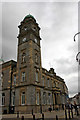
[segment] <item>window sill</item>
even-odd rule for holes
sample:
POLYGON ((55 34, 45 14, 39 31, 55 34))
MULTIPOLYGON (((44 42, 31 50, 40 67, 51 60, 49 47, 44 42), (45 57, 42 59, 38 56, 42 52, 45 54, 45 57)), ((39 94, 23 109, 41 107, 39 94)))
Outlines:
POLYGON ((39 106, 39 104, 35 104, 38 106, 39 106))
POLYGON ((35 81, 35 83, 39 84, 40 82, 39 81, 35 81))
POLYGON ((15 107, 15 105, 12 105, 12 107, 15 107))
POLYGON ((16 86, 16 84, 11 85, 14 86, 16 86))
POLYGON ((21 62, 21 64, 25 64, 27 62, 25 61, 23 62, 21 62))
POLYGON ((25 106, 25 104, 21 104, 21 106, 25 106))
POLYGON ((5 105, 0 105, 3 107, 5 107, 5 105))

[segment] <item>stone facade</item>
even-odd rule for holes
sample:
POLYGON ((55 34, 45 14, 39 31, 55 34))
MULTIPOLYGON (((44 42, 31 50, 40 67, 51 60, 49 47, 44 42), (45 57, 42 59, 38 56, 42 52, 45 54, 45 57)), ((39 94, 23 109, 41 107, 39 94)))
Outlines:
POLYGON ((62 108, 61 107, 63 103, 64 105, 66 101, 68 96, 68 90, 66 85, 64 81, 61 77, 57 76, 53 68, 49 68, 51 69, 48 71, 46 69, 42 68, 41 61, 41 55, 40 40, 41 40, 39 32, 40 30, 40 28, 36 21, 34 17, 30 15, 27 15, 18 27, 19 27, 18 43, 18 47, 17 62, 16 62, 12 60, 2 64, 2 107, 3 105, 2 109, 3 113, 15 113, 18 111, 22 113, 31 113, 33 108, 33 112, 48 111, 48 109, 50 106, 54 109, 62 108))

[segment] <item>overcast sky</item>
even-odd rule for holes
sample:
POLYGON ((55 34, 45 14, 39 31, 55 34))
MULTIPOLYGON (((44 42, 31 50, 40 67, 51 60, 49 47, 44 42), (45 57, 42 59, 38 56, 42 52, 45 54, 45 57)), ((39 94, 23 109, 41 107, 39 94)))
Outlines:
MULTIPOLYGON (((23 20, 26 15, 30 14, 34 16, 41 29, 40 33, 41 39, 42 37, 41 46, 42 66, 48 70, 49 70, 50 67, 53 67, 58 75, 63 78, 66 83, 68 87, 70 96, 72 96, 78 92, 78 64, 76 61, 76 57, 78 45, 78 43, 76 40, 76 44, 73 40, 74 35, 78 32, 78 3, 76 2, 42 2, 28 3, 30 2, 14 3, 9 2, 7 3, 3 3, 2 8, 2 40, 3 44, 2 45, 3 58, 6 62, 7 61, 12 59, 17 60, 17 37, 19 32, 18 31, 18 26, 22 20, 23 20)), ((0 37, 1 39, 1 35, 0 33, 0 37)), ((1 45, 1 40, 0 43, 1 45)))

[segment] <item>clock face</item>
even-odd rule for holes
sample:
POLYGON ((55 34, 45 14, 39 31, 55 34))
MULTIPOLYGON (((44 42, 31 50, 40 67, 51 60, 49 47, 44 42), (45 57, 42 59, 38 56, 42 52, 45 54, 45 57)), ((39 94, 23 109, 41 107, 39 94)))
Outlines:
POLYGON ((22 41, 25 42, 26 40, 26 38, 23 38, 22 41))
POLYGON ((35 31, 36 31, 36 28, 35 27, 31 28, 35 31))
POLYGON ((24 27, 25 32, 27 29, 27 27, 24 27))
POLYGON ((37 43, 37 39, 36 38, 34 39, 35 43, 37 43))

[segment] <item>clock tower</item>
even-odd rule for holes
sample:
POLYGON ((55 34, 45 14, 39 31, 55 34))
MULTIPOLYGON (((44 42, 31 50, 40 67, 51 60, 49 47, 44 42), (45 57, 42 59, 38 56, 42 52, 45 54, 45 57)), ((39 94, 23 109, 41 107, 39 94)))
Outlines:
POLYGON ((17 84, 19 85, 23 84, 22 81, 23 81, 22 79, 22 74, 24 74, 23 76, 25 76, 25 81, 24 79, 25 84, 31 85, 29 84, 35 84, 40 85, 41 83, 41 73, 42 69, 41 62, 41 57, 40 42, 41 38, 40 37, 40 33, 39 35, 40 28, 36 22, 35 18, 31 15, 29 13, 29 16, 28 14, 20 24, 18 27, 19 27, 18 43, 18 53, 17 62, 18 60, 17 64, 18 76, 17 84))
MULTIPOLYGON (((1 72, 3 73, 2 95, 3 102, 2 105, 3 106, 2 109, 3 113, 13 113, 18 111, 21 113, 31 113, 33 109, 33 113, 39 112, 39 113, 43 111, 43 112, 47 111, 50 106, 54 108, 61 108, 62 104, 67 103, 65 102, 64 101, 68 99, 66 99, 66 95, 68 95, 68 90, 63 79, 56 75, 53 68, 52 67, 49 71, 44 68, 42 68, 41 61, 41 54, 40 39, 41 41, 40 34, 40 28, 36 20, 33 16, 29 14, 23 20, 18 27, 19 28, 18 41, 18 47, 17 58, 17 62, 12 60, 2 64, 2 70, 1 72), (61 96, 63 100, 63 101, 62 103, 61 101, 61 96), (59 98, 59 102, 58 100, 59 98)), ((5 61, 1 60, 1 63, 5 61)))

